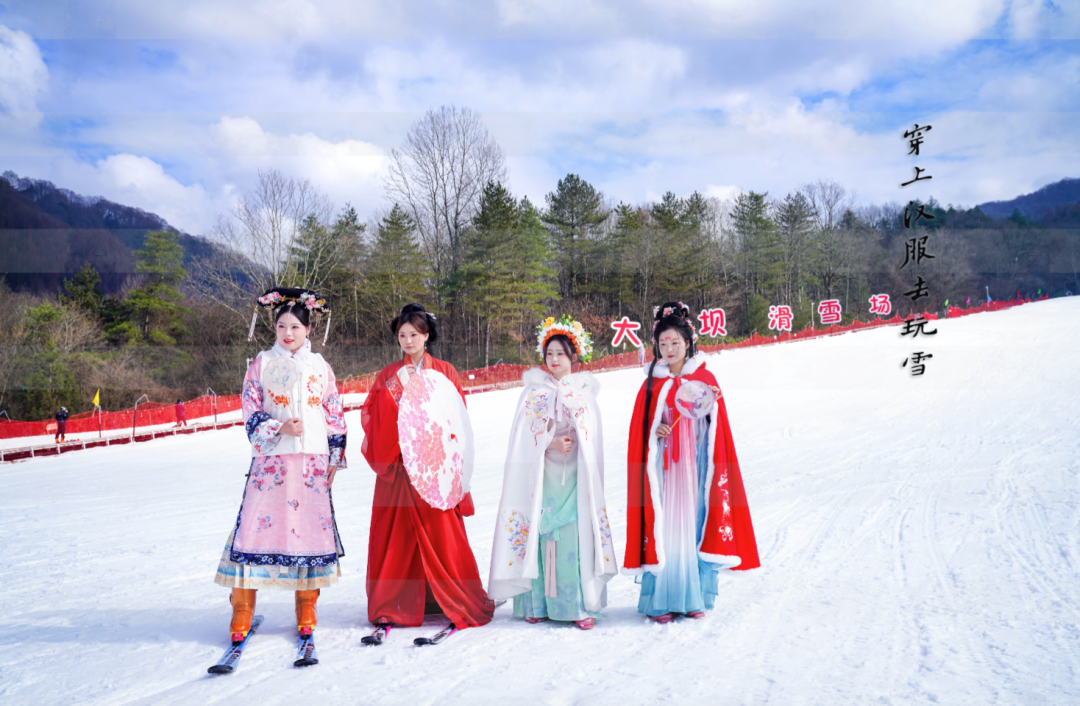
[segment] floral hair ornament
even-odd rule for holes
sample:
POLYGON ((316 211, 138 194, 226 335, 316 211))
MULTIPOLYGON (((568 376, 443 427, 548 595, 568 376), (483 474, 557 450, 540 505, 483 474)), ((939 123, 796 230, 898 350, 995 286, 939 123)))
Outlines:
POLYGON ((593 350, 591 335, 586 331, 581 323, 564 314, 557 320, 553 317, 548 317, 537 326, 537 338, 538 342, 537 351, 543 358, 545 344, 552 336, 561 334, 567 336, 573 344, 580 361, 586 363, 590 361, 593 350))
POLYGON ((252 339, 260 308, 271 311, 277 310, 281 307, 298 303, 305 307, 314 317, 317 323, 319 317, 325 313, 327 317, 327 323, 323 339, 324 346, 327 340, 330 325, 331 311, 326 305, 326 300, 313 291, 302 288, 276 287, 270 289, 257 299, 249 329, 248 341, 252 339))
POLYGON ((653 327, 654 337, 659 321, 663 318, 670 316, 678 316, 684 319, 691 329, 693 342, 697 343, 698 335, 691 316, 689 308, 682 302, 678 302, 676 306, 667 306, 661 311, 659 306, 654 306, 654 318, 653 327))

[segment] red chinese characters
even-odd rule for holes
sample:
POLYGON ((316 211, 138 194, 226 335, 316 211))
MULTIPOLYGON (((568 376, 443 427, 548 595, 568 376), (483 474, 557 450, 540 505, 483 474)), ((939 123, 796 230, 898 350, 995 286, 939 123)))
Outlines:
POLYGON ((769 330, 781 330, 792 331, 793 314, 789 305, 773 305, 769 307, 768 322, 769 330))
POLYGON ((725 312, 723 308, 715 308, 713 309, 703 309, 699 314, 698 318, 702 325, 701 334, 713 337, 723 336, 727 336, 725 312))
POLYGON ((840 323, 841 321, 841 304, 838 299, 824 300, 819 303, 818 308, 818 314, 819 314, 822 325, 840 323))
POLYGON ((870 305, 870 313, 881 315, 887 315, 891 313, 891 304, 889 294, 877 294, 871 296, 869 300, 870 305))
POLYGON ((642 343, 635 333, 642 326, 637 322, 631 321, 624 315, 621 320, 612 322, 610 325, 616 332, 612 345, 616 347, 622 344, 624 339, 628 341, 636 347, 641 347, 642 343))

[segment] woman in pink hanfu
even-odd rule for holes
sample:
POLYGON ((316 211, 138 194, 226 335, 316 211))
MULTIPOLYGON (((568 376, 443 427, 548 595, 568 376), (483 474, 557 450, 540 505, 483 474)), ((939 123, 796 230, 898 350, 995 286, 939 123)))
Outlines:
POLYGON ((258 299, 261 306, 273 309, 277 342, 271 350, 261 352, 248 368, 243 387, 242 408, 253 457, 237 521, 229 536, 214 582, 232 588, 233 616, 230 629, 234 643, 241 641, 250 628, 257 588, 295 590, 298 631, 310 635, 316 623, 316 602, 320 588, 334 584, 340 576, 339 557, 344 555, 336 524, 330 490, 336 470, 345 467, 346 425, 333 371, 320 354, 310 351, 311 314, 326 311, 324 301, 311 291, 292 288, 274 288, 258 299))

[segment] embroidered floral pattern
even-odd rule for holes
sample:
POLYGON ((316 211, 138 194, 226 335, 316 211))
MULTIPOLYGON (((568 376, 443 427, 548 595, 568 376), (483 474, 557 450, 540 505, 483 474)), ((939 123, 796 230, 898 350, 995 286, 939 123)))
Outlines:
POLYGON ((509 518, 506 521, 504 528, 508 535, 507 540, 509 541, 511 548, 516 554, 519 561, 523 561, 525 557, 528 540, 530 525, 527 516, 515 510, 511 510, 509 518))
POLYGON ((275 358, 268 363, 263 372, 263 379, 266 383, 265 387, 278 394, 284 394, 293 389, 299 376, 295 362, 287 358, 275 358))
POLYGON ((455 507, 463 497, 461 479, 464 463, 465 440, 455 433, 454 406, 461 406, 459 393, 446 377, 434 372, 424 372, 416 375, 409 382, 400 407, 398 421, 399 442, 405 467, 411 482, 423 499, 436 508, 446 510, 455 507))
POLYGON ((260 410, 251 414, 246 423, 245 427, 249 440, 258 455, 269 455, 280 441, 279 433, 282 423, 271 418, 270 415, 260 410))
POLYGON ((242 394, 242 405, 244 414, 249 415, 257 411, 261 411, 263 403, 263 389, 260 382, 256 379, 249 379, 244 384, 242 394))
POLYGON ((268 392, 267 395, 274 404, 281 407, 288 407, 291 403, 291 399, 289 395, 284 393, 279 395, 272 392, 268 392))
POLYGON ((287 471, 283 460, 278 456, 261 456, 254 459, 250 473, 250 483, 259 491, 269 491, 284 484, 287 471))
POLYGON ((326 485, 326 476, 328 465, 326 456, 312 456, 308 455, 305 460, 305 469, 303 475, 305 482, 304 486, 316 492, 328 492, 326 485))
POLYGON ((272 527, 271 521, 271 517, 268 515, 264 516, 260 515, 258 518, 258 526, 256 530, 257 533, 265 529, 267 530, 272 527))
POLYGON ((332 432, 335 431, 342 435, 345 431, 344 414, 341 401, 336 391, 332 391, 323 401, 324 415, 328 430, 332 432))
POLYGON ((544 434, 551 411, 550 393, 542 390, 533 389, 528 392, 525 409, 530 431, 534 437, 534 444, 538 442, 539 437, 544 434))
POLYGON ((307 388, 307 400, 306 404, 310 407, 314 408, 322 404, 321 396, 323 389, 322 381, 320 376, 313 375, 309 375, 306 386, 307 388))
POLYGON ((299 504, 297 500, 288 500, 287 503, 295 512, 298 508, 299 504))
POLYGON ((399 404, 404 391, 404 387, 396 375, 387 378, 386 385, 388 391, 394 400, 395 404, 399 404))
POLYGON ((613 547, 611 531, 608 517, 605 506, 598 509, 598 521, 601 539, 603 547, 613 547))
POLYGON ((319 522, 324 532, 333 529, 333 519, 324 517, 320 514, 319 518, 319 522))
POLYGON ((319 556, 296 556, 277 554, 264 554, 241 552, 233 550, 230 554, 230 560, 239 564, 266 566, 273 565, 284 567, 320 567, 332 565, 337 562, 337 553, 319 556))

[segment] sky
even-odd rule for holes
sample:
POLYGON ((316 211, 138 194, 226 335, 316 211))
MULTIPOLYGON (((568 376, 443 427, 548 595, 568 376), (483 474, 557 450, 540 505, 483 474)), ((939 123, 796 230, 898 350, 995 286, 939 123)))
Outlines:
POLYGON ((510 190, 540 205, 565 174, 576 173, 602 191, 611 202, 641 203, 696 191, 725 199, 749 190, 780 197, 820 178, 841 183, 862 203, 903 203, 915 197, 968 207, 990 200, 1006 200, 1080 172, 1080 2, 1056 0, 812 0, 475 0, 468 3, 352 0, 41 0, 0 2, 0 168, 154 212, 182 231, 207 235, 268 167, 312 182, 340 208, 350 202, 364 219, 388 205, 383 185, 389 151, 401 145, 411 125, 430 109, 451 105, 475 109, 506 154, 510 190), (909 155, 903 133, 915 124, 932 126, 917 157, 909 155), (933 178, 903 187, 918 166, 933 178))

